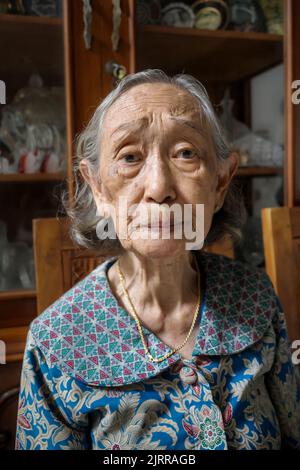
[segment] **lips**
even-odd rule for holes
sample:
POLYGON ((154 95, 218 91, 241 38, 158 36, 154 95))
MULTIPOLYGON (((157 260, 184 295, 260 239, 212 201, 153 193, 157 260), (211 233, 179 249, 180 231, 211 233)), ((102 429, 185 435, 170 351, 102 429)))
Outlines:
POLYGON ((169 228, 173 228, 182 225, 182 222, 179 222, 175 224, 173 223, 168 223, 158 222, 160 223, 147 224, 143 225, 142 223, 140 226, 141 228, 158 229, 169 228))

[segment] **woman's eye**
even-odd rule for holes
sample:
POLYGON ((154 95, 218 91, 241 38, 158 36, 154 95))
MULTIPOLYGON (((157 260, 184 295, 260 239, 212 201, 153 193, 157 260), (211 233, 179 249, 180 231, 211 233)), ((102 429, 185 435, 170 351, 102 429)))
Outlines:
POLYGON ((126 154, 122 156, 121 159, 122 160, 126 163, 135 163, 139 161, 140 159, 137 155, 131 154, 126 154))
POLYGON ((197 155, 197 154, 194 150, 188 149, 182 149, 184 150, 180 150, 176 155, 177 158, 181 158, 187 160, 195 158, 197 155))

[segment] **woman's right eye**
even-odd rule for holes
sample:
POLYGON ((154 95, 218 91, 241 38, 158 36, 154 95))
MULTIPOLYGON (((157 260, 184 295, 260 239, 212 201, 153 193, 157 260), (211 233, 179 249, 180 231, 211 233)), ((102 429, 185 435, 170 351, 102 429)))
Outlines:
POLYGON ((140 157, 138 155, 132 154, 126 154, 122 156, 121 159, 122 160, 126 163, 138 163, 136 162, 140 161, 140 157))

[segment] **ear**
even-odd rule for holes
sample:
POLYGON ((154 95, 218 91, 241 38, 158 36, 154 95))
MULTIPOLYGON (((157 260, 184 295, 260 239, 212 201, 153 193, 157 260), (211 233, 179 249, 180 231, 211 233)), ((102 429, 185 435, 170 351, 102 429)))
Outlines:
POLYGON ((239 157, 237 152, 232 151, 226 160, 222 161, 219 165, 219 169, 218 180, 216 188, 216 205, 219 209, 223 205, 226 194, 231 181, 238 169, 239 163, 239 157))
POLYGON ((95 203, 97 207, 98 214, 103 217, 108 218, 110 217, 110 212, 108 208, 109 205, 103 193, 102 188, 102 184, 100 179, 97 175, 93 174, 88 163, 86 159, 80 160, 79 169, 81 174, 84 179, 91 189, 95 203))

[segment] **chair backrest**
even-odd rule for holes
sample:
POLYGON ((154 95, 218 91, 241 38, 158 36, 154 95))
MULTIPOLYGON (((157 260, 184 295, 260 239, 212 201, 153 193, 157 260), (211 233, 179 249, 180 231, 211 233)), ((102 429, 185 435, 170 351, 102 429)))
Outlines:
POLYGON ((89 250, 80 247, 74 244, 69 235, 69 219, 65 218, 43 218, 33 220, 33 233, 36 285, 37 299, 37 310, 39 314, 74 285, 82 279, 107 258, 112 256, 116 253, 106 249, 105 252, 89 250))
POLYGON ((300 252, 300 207, 288 208, 289 207, 262 208, 262 223, 265 263, 266 271, 272 281, 286 316, 289 336, 291 341, 300 339, 300 252))
MULTIPOLYGON (((38 315, 74 285, 82 279, 88 274, 98 265, 108 258, 117 254, 116 250, 106 248, 97 252, 79 247, 74 244, 70 238, 69 231, 69 219, 65 218, 43 218, 43 219, 33 219, 33 228, 34 250, 36 283, 37 301, 37 309, 38 315)), ((207 250, 233 258, 234 256, 233 244, 227 239, 223 239, 220 243, 216 243, 207 250)))

